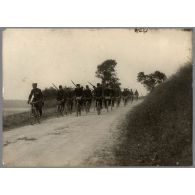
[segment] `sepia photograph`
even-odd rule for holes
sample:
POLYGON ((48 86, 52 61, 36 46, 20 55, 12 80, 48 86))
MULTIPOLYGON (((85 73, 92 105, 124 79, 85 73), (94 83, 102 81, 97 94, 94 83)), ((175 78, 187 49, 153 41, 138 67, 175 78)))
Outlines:
POLYGON ((139 28, 6 28, 2 31, 3 119, 3 155, 2 159, 4 167, 95 167, 184 167, 189 167, 193 166, 192 139, 192 115, 193 111, 192 102, 193 89, 192 84, 192 28, 149 28, 141 27, 139 28))

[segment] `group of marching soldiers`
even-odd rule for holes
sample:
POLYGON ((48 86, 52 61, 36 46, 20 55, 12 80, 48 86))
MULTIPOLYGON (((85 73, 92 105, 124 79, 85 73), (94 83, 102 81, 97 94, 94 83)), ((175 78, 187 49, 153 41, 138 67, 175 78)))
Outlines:
POLYGON ((79 104, 80 108, 82 108, 79 112, 87 107, 88 104, 89 108, 88 112, 89 111, 92 104, 94 102, 96 108, 98 102, 100 104, 101 110, 104 106, 105 108, 110 107, 112 108, 116 106, 117 108, 120 104, 122 99, 123 101, 125 106, 128 102, 133 102, 133 100, 138 100, 139 95, 137 90, 136 89, 134 93, 132 89, 125 88, 122 92, 120 88, 121 87, 115 86, 117 87, 113 87, 108 84, 104 86, 97 82, 97 86, 92 85, 93 89, 90 89, 88 84, 84 87, 79 84, 75 84, 75 89, 70 88, 66 88, 65 91, 61 85, 60 84, 57 94, 57 101, 59 105, 60 103, 63 109, 67 113, 72 113, 74 103, 75 104, 79 104))
MULTIPOLYGON (((59 85, 59 88, 56 87, 57 91, 56 99, 57 101, 57 107, 61 107, 63 113, 70 114, 72 113, 74 105, 78 105, 81 109, 79 111, 78 115, 81 115, 81 111, 87 108, 89 109, 85 111, 89 113, 92 103, 94 103, 94 107, 97 107, 97 104, 100 105, 101 109, 106 108, 108 112, 108 107, 112 108, 116 106, 117 108, 120 104, 122 99, 125 106, 128 102, 133 102, 133 100, 138 100, 139 95, 137 90, 133 91, 132 89, 124 88, 123 90, 118 86, 112 87, 111 85, 107 84, 103 85, 99 83, 98 82, 96 86, 92 85, 91 83, 89 84, 93 86, 91 90, 87 84, 85 88, 79 84, 75 84, 75 89, 71 88, 63 88, 62 85, 59 85)), ((37 103, 35 105, 40 113, 41 116, 42 114, 43 96, 41 90, 37 88, 37 83, 33 83, 33 88, 30 93, 28 103, 29 103, 33 95, 33 100, 31 101, 37 103)))

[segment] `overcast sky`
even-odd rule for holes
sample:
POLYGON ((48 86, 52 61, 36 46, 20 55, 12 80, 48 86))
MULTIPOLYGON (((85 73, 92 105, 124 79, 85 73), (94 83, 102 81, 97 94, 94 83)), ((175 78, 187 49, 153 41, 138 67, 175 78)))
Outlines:
POLYGON ((3 75, 4 99, 27 99, 30 91, 32 82, 37 82, 39 88, 43 89, 52 86, 52 83, 72 86, 71 80, 84 85, 89 81, 95 84, 99 79, 95 78, 95 73, 97 66, 107 59, 115 59, 117 62, 117 73, 123 87, 127 87, 137 89, 142 94, 147 93, 142 85, 136 81, 137 73, 141 71, 148 73, 158 70, 163 72, 168 76, 174 74, 187 60, 191 60, 192 37, 191 32, 183 31, 176 29, 163 29, 155 30, 149 29, 148 33, 135 33, 133 29, 6 29, 3 33, 3 75))

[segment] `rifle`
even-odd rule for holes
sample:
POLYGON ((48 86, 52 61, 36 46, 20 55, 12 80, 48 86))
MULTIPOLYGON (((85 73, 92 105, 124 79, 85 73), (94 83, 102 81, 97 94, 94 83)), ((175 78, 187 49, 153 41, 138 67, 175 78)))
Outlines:
POLYGON ((95 88, 95 86, 89 82, 88 83, 95 88))
POLYGON ((71 81, 74 85, 76 88, 76 84, 71 80, 71 81))
POLYGON ((52 84, 57 91, 59 89, 55 86, 56 85, 52 83, 52 84))

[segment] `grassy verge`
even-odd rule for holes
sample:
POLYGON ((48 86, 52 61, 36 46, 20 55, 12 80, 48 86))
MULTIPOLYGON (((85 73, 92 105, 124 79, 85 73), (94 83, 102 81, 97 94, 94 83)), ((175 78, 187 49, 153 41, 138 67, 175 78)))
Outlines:
MULTIPOLYGON (((12 129, 23 126, 31 124, 30 123, 29 119, 30 111, 30 106, 29 108, 29 112, 18 113, 6 116, 3 116, 3 131, 11 130, 12 129)), ((44 107, 43 106, 43 111, 42 120, 44 120, 52 117, 56 117, 57 113, 56 112, 56 100, 48 100, 47 102, 46 100, 44 107)))
MULTIPOLYGON (((5 116, 3 118, 3 131, 11 130, 12 129, 23 126, 31 124, 30 123, 29 116, 29 112, 22 112, 24 113, 11 114, 13 115, 5 116)), ((43 117, 42 115, 42 120, 43 120, 56 116, 56 108, 46 108, 48 109, 44 110, 43 117)))
POLYGON ((174 76, 164 83, 160 85, 150 94, 146 97, 144 101, 130 112, 127 117, 126 122, 122 128, 123 129, 121 137, 122 141, 114 150, 117 165, 126 166, 132 166, 137 165, 141 166, 145 165, 152 166, 158 165, 163 166, 174 166, 179 165, 184 166, 188 166, 192 165, 192 65, 187 65, 179 70, 174 76))

